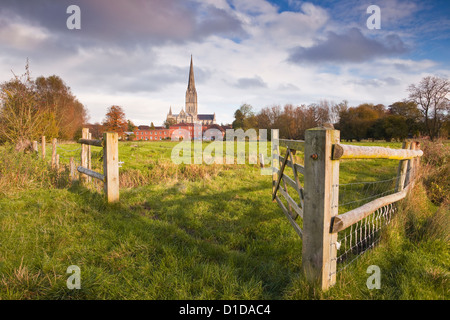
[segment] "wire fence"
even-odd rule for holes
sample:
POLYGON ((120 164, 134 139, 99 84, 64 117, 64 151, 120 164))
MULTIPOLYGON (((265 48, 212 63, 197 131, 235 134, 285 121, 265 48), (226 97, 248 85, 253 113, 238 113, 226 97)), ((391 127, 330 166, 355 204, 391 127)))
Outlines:
MULTIPOLYGON (((398 209, 397 203, 391 203, 378 209, 365 218, 338 233, 338 237, 336 245, 337 253, 336 261, 338 266, 337 272, 344 269, 355 261, 364 253, 368 250, 375 247, 379 242, 383 228, 389 224, 398 209)), ((347 212, 374 200, 397 192, 399 177, 377 181, 364 181, 333 185, 333 192, 339 192, 338 203, 333 203, 332 206, 338 207, 339 214, 347 212)), ((415 173, 411 167, 406 170, 405 176, 409 178, 409 182, 413 181, 415 173)))

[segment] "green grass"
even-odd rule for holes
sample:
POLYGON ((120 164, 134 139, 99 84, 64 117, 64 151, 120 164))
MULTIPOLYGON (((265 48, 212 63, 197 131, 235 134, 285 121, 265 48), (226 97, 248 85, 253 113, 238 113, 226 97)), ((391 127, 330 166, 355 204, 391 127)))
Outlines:
MULTIPOLYGON (((175 165, 170 162, 172 142, 120 143, 120 160, 125 162, 121 170, 121 203, 106 205, 99 185, 87 188, 67 183, 63 172, 56 176, 43 162, 30 155, 13 155, 3 147, 0 152, 0 299, 448 299, 448 280, 449 262, 447 231, 440 226, 448 224, 447 212, 426 200, 425 191, 419 187, 415 206, 403 206, 394 222, 383 235, 383 240, 377 248, 368 252, 338 275, 336 286, 325 293, 308 283, 301 272, 301 241, 277 205, 271 201, 271 176, 262 176, 257 165, 175 165), (382 274, 381 290, 368 290, 366 268, 374 264, 380 266, 382 274), (81 290, 68 290, 66 269, 72 264, 81 268, 81 290)), ((370 160, 343 162, 341 166, 341 184, 356 181, 377 181, 396 174, 397 161, 370 160)), ((101 171, 100 153, 93 152, 93 167, 101 171)), ((76 150, 79 144, 60 146, 67 150, 76 150)))

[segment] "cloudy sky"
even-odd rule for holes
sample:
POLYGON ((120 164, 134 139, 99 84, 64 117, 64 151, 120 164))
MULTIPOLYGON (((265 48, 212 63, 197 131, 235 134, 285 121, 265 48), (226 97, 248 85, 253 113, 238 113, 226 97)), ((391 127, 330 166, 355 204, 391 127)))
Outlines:
POLYGON ((199 113, 216 113, 219 124, 232 122, 234 112, 242 103, 250 103, 256 110, 276 104, 309 104, 324 99, 339 102, 345 99, 353 106, 364 102, 389 104, 407 98, 407 85, 419 82, 426 74, 450 78, 450 1, 362 0, 322 1, 274 0, 155 0, 0 0, 0 82, 11 80, 12 72, 22 74, 28 57, 33 77, 59 75, 89 111, 91 122, 101 121, 110 105, 121 105, 134 124, 162 124, 170 106, 177 114, 184 105, 190 58, 193 54, 199 113), (81 29, 70 31, 67 27, 69 5, 77 5, 81 10, 81 29), (366 9, 371 5, 377 5, 381 11, 381 29, 368 29, 367 21, 371 15, 366 9))

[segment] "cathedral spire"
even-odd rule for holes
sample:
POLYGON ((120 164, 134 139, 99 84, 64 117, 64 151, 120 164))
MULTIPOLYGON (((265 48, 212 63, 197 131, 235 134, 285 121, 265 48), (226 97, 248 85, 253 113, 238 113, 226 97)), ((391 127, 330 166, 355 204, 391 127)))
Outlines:
POLYGON ((188 86, 186 92, 185 108, 186 113, 191 114, 194 118, 194 120, 197 120, 197 94, 195 86, 194 76, 193 63, 193 58, 191 54, 191 56, 189 76, 188 86))
POLYGON ((193 62, 193 58, 191 54, 190 69, 189 76, 188 87, 188 91, 195 91, 195 82, 194 77, 193 62))

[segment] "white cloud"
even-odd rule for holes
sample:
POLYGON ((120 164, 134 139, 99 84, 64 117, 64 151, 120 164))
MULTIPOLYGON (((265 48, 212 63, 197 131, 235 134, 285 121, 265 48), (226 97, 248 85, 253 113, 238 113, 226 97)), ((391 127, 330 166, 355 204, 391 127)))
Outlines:
MULTIPOLYGON (((114 104, 124 107, 127 116, 137 124, 162 124, 170 107, 177 113, 183 107, 188 78, 190 55, 193 54, 195 76, 200 113, 216 113, 219 123, 232 122, 234 112, 242 103, 250 103, 256 110, 275 104, 307 104, 324 99, 339 101, 346 99, 353 105, 364 102, 389 104, 406 97, 405 87, 420 80, 421 76, 439 68, 436 63, 428 59, 415 60, 383 56, 369 63, 357 63, 350 66, 336 63, 330 67, 309 64, 295 65, 288 62, 289 49, 300 46, 307 48, 319 44, 331 27, 342 27, 341 21, 336 21, 334 13, 311 3, 300 1, 290 2, 294 11, 280 12, 278 7, 264 0, 197 0, 189 2, 193 7, 186 6, 187 1, 153 1, 149 5, 155 12, 147 18, 144 10, 140 13, 128 11, 125 5, 108 9, 101 20, 102 28, 93 33, 79 33, 69 41, 55 41, 61 33, 51 27, 24 19, 5 20, 0 31, 0 49, 3 53, 0 62, 0 81, 10 79, 10 69, 23 70, 26 58, 30 58, 32 71, 35 76, 58 74, 65 80, 79 100, 89 108, 92 122, 103 120, 107 108, 114 104), (155 25, 159 20, 141 21, 155 16, 164 21, 155 29, 155 25), (219 19, 213 25, 208 17, 208 12, 219 19), (124 29, 117 38, 113 32, 119 26, 124 29), (6 39, 7 32, 12 32, 18 37, 6 39), (126 12, 124 21, 116 21, 126 12), (107 29, 116 24, 112 30, 107 29)), ((404 20, 415 9, 406 5, 386 10, 386 18, 398 16, 404 20)), ((91 27, 100 28, 101 23, 92 23, 91 27)), ((97 1, 96 10, 103 11, 97 1)), ((449 73, 448 68, 440 68, 445 73, 449 73)))

